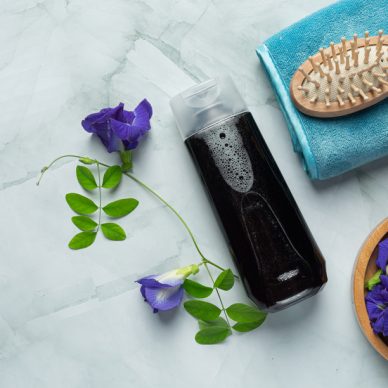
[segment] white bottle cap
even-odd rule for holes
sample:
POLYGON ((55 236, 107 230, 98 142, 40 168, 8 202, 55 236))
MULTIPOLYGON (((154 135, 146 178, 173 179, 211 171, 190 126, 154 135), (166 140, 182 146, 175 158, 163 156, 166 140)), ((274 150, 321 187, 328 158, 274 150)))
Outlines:
POLYGON ((239 93, 232 80, 229 76, 222 76, 204 82, 194 86, 179 94, 171 99, 170 104, 179 130, 184 140, 200 130, 214 123, 247 110, 246 104, 239 93))

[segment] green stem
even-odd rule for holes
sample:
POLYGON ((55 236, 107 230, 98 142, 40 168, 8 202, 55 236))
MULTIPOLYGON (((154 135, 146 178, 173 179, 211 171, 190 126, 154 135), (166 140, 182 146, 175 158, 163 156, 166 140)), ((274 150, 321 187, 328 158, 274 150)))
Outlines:
MULTIPOLYGON (((223 271, 225 270, 224 268, 206 258, 200 249, 195 237, 189 226, 176 209, 171 205, 160 195, 156 191, 130 173, 126 172, 122 173, 134 181, 157 198, 176 215, 188 233, 198 253, 204 262, 213 266, 223 271)), ((102 166, 106 167, 110 167, 109 165, 99 162, 102 166)))
POLYGON ((42 179, 45 172, 50 168, 58 161, 61 159, 66 158, 75 158, 79 159, 83 157, 76 155, 69 154, 67 155, 63 155, 53 160, 49 165, 42 168, 40 177, 39 178, 36 184, 39 185, 42 179))
POLYGON ((101 182, 100 163, 98 162, 96 162, 97 166, 98 176, 98 180, 99 198, 99 210, 98 223, 97 232, 100 228, 101 222, 102 202, 102 197, 101 182))
POLYGON ((223 303, 221 296, 218 289, 215 286, 215 282, 210 270, 207 264, 209 263, 204 262, 204 265, 212 282, 213 286, 214 290, 215 289, 220 303, 227 323, 229 328, 231 329, 231 326, 227 315, 226 310, 223 303))
POLYGON ((208 261, 201 251, 195 238, 191 230, 186 222, 174 207, 172 206, 165 200, 155 191, 152 189, 147 185, 131 174, 127 172, 124 174, 144 188, 155 196, 166 206, 174 213, 183 225, 187 231, 192 240, 193 243, 198 253, 203 260, 208 261))

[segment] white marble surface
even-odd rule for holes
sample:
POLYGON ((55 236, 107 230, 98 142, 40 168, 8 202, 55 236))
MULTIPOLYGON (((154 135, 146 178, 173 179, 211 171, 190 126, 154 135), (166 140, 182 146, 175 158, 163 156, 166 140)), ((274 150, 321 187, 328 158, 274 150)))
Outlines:
MULTIPOLYGON (((388 366, 373 350, 362 336, 354 316, 351 301, 351 273, 357 250, 368 233, 388 212, 388 162, 382 161, 327 183, 314 184, 308 179, 292 149, 284 120, 254 51, 258 43, 291 23, 331 2, 327 0, 239 0, 141 0, 2 0, 0 6, 0 81, 1 89, 0 142, 1 234, 0 259, 0 387, 5 388, 208 387, 361 387, 385 387, 388 379, 388 366), (140 296, 134 280, 142 275, 165 270, 197 260, 192 244, 176 219, 152 197, 130 182, 121 187, 117 195, 131 195, 141 200, 141 207, 121 222, 129 233, 125 243, 110 242, 100 237, 94 246, 82 251, 71 251, 65 246, 76 230, 69 220, 72 215, 64 200, 65 192, 79 190, 74 178, 75 162, 61 164, 47 176, 38 189, 34 182, 41 167, 57 155, 68 152, 91 155, 110 162, 115 159, 81 129, 80 121, 87 113, 122 101, 132 106, 145 96, 152 102, 155 112, 152 131, 135 154, 135 173, 158 190, 181 211, 194 230, 205 252, 225 266, 232 265, 230 256, 192 163, 174 124, 168 103, 171 97, 191 84, 223 72, 233 76, 256 119, 327 260, 329 282, 321 294, 290 309, 271 316, 261 329, 245 335, 235 335, 219 346, 205 347, 194 344, 196 322, 181 309, 166 315, 153 315, 140 296)), ((239 284, 226 298, 227 302, 247 301, 243 289, 239 284)))

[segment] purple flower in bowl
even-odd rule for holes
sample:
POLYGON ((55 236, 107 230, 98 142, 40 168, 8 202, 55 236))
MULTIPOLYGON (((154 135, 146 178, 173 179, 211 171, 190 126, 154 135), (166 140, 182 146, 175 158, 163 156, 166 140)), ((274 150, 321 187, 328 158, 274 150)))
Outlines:
POLYGON ((153 275, 144 277, 136 281, 137 283, 141 284, 140 291, 145 301, 152 307, 154 312, 170 310, 179 306, 183 298, 183 282, 190 274, 196 274, 199 270, 198 265, 192 263, 192 265, 170 271, 160 275, 153 275))
POLYGON ((388 277, 387 273, 388 267, 388 239, 383 239, 378 245, 378 255, 376 260, 376 264, 379 269, 369 281, 373 287, 367 294, 365 298, 366 307, 372 328, 375 334, 380 334, 388 338, 388 277))
POLYGON ((370 319, 372 328, 376 334, 381 334, 388 337, 388 288, 386 288, 388 281, 386 275, 382 280, 382 284, 376 285, 367 295, 365 299, 367 311, 370 319))
POLYGON ((385 239, 378 244, 379 249, 378 250, 378 256, 376 260, 376 265, 385 272, 387 271, 388 261, 388 239, 385 239))
POLYGON ((89 114, 81 123, 84 129, 90 133, 96 134, 109 152, 132 150, 137 147, 140 138, 151 129, 150 120, 152 116, 152 105, 144 98, 133 111, 128 111, 124 109, 124 103, 119 103, 115 108, 105 108, 96 113, 89 114))

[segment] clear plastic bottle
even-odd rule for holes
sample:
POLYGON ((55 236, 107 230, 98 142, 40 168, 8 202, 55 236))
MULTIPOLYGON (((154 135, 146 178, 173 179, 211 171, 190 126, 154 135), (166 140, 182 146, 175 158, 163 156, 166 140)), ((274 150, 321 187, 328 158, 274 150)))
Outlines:
POLYGON ((278 311, 317 293, 327 280, 324 259, 311 234, 253 118, 231 79, 227 77, 221 77, 197 85, 174 97, 170 102, 179 129, 206 187, 226 235, 240 275, 249 296, 259 307, 269 312, 278 311))

